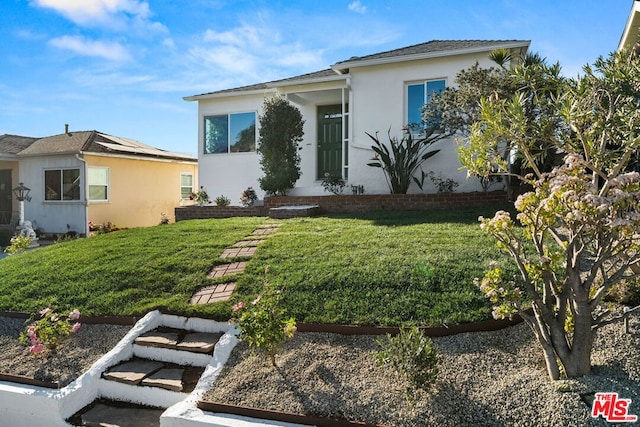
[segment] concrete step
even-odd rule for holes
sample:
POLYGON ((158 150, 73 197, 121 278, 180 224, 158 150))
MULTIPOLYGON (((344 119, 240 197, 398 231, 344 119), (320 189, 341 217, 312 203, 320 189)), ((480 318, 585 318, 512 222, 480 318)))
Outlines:
POLYGON ((112 427, 160 427, 160 417, 164 411, 164 409, 155 408, 112 401, 99 400, 94 402, 88 407, 84 409, 69 420, 72 425, 80 426, 103 427, 107 426, 112 427))
POLYGON ((166 328, 159 328, 142 335, 135 340, 135 345, 171 349, 212 355, 215 345, 223 334, 219 333, 205 333, 166 328))
POLYGON ((137 358, 133 358, 112 367, 102 374, 103 379, 133 386, 138 386, 155 387, 167 390, 183 393, 188 393, 192 391, 203 372, 205 368, 188 366, 180 366, 175 364, 153 360, 137 358))

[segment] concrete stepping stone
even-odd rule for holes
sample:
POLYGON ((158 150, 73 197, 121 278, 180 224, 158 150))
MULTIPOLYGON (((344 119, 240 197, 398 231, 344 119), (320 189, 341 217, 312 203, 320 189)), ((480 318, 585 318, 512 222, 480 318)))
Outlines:
POLYGON ((236 282, 229 282, 216 285, 208 286, 202 288, 196 291, 191 297, 190 304, 194 305, 199 304, 206 304, 228 300, 231 296, 236 286, 236 282))
POLYGON ((139 345, 149 346, 151 347, 168 348, 175 349, 178 342, 178 332, 166 332, 150 331, 136 338, 135 343, 139 345))
POLYGON ((223 334, 203 333, 194 332, 186 335, 177 345, 177 349, 192 352, 210 354, 212 353, 216 344, 222 335, 223 334))
POLYGON ((109 405, 103 403, 99 403, 81 415, 82 425, 94 427, 160 427, 160 417, 164 411, 164 409, 141 407, 132 407, 109 405))
POLYGON ((234 244, 234 247, 255 247, 259 245, 265 241, 265 239, 254 239, 252 240, 247 240, 239 241, 234 244))
POLYGON ((219 257, 223 259, 245 256, 249 257, 254 255, 257 248, 255 247, 242 247, 240 248, 233 248, 225 249, 219 257))
POLYGON ((259 236, 263 236, 272 234, 278 231, 278 227, 272 227, 270 228, 259 228, 254 230, 250 237, 259 236))
POLYGON ((140 359, 136 359, 122 363, 113 367, 102 375, 106 379, 132 385, 138 385, 143 379, 161 369, 164 365, 163 363, 156 361, 140 359))
POLYGON ((184 368, 163 368, 141 381, 140 385, 156 387, 179 392, 183 392, 183 382, 184 368))
POLYGON ((239 262, 219 265, 213 268, 208 275, 208 278, 218 278, 223 277, 229 275, 241 273, 243 272, 247 265, 246 261, 239 262))

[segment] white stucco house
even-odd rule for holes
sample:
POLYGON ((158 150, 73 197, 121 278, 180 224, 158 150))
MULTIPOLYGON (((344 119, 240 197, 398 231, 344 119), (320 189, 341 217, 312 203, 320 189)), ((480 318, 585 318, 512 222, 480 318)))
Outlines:
MULTIPOLYGON (((430 93, 453 85, 458 72, 475 64, 487 67, 494 65, 489 58, 490 51, 500 48, 510 49, 516 57, 527 52, 530 42, 526 40, 466 40, 462 41, 434 41, 341 61, 324 70, 285 79, 184 97, 186 101, 198 101, 198 159, 199 183, 205 186, 211 198, 224 194, 237 204, 243 189, 251 186, 263 196, 257 181, 262 174, 256 149, 259 133, 259 118, 265 98, 281 94, 300 110, 304 118, 304 138, 300 152, 302 176, 288 195, 297 196, 326 194, 321 184, 325 173, 341 174, 347 183, 346 194, 351 192, 350 185, 363 185, 366 194, 388 194, 389 190, 381 169, 367 166, 374 154, 371 139, 365 134, 379 132, 382 140, 388 142, 386 132, 391 129, 392 136, 401 137, 403 126, 421 121, 421 107, 427 102, 430 93)), ((480 191, 481 187, 476 180, 467 180, 465 171, 459 170, 455 140, 440 140, 433 148, 441 151, 425 163, 423 169, 459 182, 456 192, 480 191)), ((436 192, 436 187, 427 181, 423 192, 436 192)), ((413 183, 409 193, 421 192, 413 183)))

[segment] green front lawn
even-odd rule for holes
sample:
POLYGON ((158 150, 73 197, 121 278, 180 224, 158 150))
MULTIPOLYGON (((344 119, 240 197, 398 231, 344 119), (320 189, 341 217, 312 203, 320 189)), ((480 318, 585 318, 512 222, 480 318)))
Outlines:
POLYGON ((334 216, 285 220, 279 231, 260 246, 244 273, 237 276, 238 285, 232 301, 208 305, 190 306, 189 299, 198 287, 224 281, 205 277, 213 266, 227 262, 218 258, 222 251, 251 233, 256 226, 275 221, 267 218, 239 218, 219 220, 193 220, 170 225, 128 230, 52 245, 0 260, 0 310, 32 312, 53 304, 63 310, 78 308, 84 314, 107 315, 139 315, 156 308, 169 313, 204 316, 224 320, 229 319, 231 305, 240 300, 249 301, 261 292, 265 267, 270 267, 269 280, 285 287, 285 303, 289 312, 299 321, 314 322, 398 325, 403 323, 434 324, 473 321, 490 317, 490 305, 472 284, 473 277, 481 276, 490 259, 500 259, 506 265, 506 256, 499 254, 492 239, 482 234, 477 223, 478 215, 491 215, 496 209, 476 210, 454 212, 380 212, 357 216, 334 216))

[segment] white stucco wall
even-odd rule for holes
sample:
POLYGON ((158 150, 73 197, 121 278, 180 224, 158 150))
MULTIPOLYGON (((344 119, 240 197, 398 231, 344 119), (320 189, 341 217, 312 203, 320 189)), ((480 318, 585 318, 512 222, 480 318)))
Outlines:
POLYGON ((25 201, 25 220, 35 222, 34 226, 43 230, 48 233, 65 233, 70 230, 79 233, 84 233, 86 228, 86 218, 85 191, 82 183, 86 181, 83 176, 84 164, 73 155, 49 156, 25 158, 20 160, 20 180, 31 189, 30 193, 31 201, 25 201), (67 168, 80 168, 80 200, 74 201, 45 201, 44 176, 44 169, 65 169, 67 168))
MULTIPOLYGON (((302 175, 290 195, 319 195, 326 194, 316 177, 317 135, 317 106, 341 104, 341 87, 350 87, 349 177, 344 195, 350 193, 350 185, 363 185, 367 194, 383 194, 390 193, 382 169, 367 166, 375 153, 370 149, 373 142, 366 134, 378 132, 381 140, 388 143, 387 130, 391 130, 391 136, 402 137, 402 128, 407 123, 406 98, 406 84, 435 79, 445 79, 448 86, 453 86, 458 71, 471 67, 476 61, 483 67, 493 66, 487 54, 468 54, 415 61, 354 68, 340 81, 281 87, 277 91, 289 96, 291 101, 302 113, 305 120, 304 135, 300 150, 302 175)), ((274 90, 247 95, 199 99, 198 127, 199 167, 200 184, 205 186, 211 199, 223 194, 231 199, 233 204, 238 204, 241 191, 250 185, 257 191, 260 198, 264 196, 257 181, 262 174, 257 153, 203 154, 204 129, 204 116, 253 111, 262 115, 262 106, 265 96, 273 96, 274 90)), ((434 144, 431 148, 441 150, 438 154, 427 160, 423 166, 425 173, 431 172, 438 177, 454 179, 459 185, 453 191, 460 192, 481 191, 478 179, 468 179, 457 158, 457 143, 454 137, 434 144)), ((423 188, 424 192, 437 193, 437 188, 428 177, 423 188)), ((416 185, 412 183, 409 193, 421 192, 416 185)))
POLYGON ((263 198, 263 193, 260 189, 258 179, 261 175, 261 170, 259 165, 258 156, 255 152, 251 153, 204 154, 204 116, 250 112, 256 112, 256 131, 259 132, 259 122, 257 116, 262 114, 262 107, 266 93, 247 96, 240 96, 199 101, 198 110, 198 164, 199 184, 204 186, 212 201, 217 197, 223 195, 231 199, 232 205, 238 205, 242 190, 250 186, 256 190, 259 198, 263 198))

